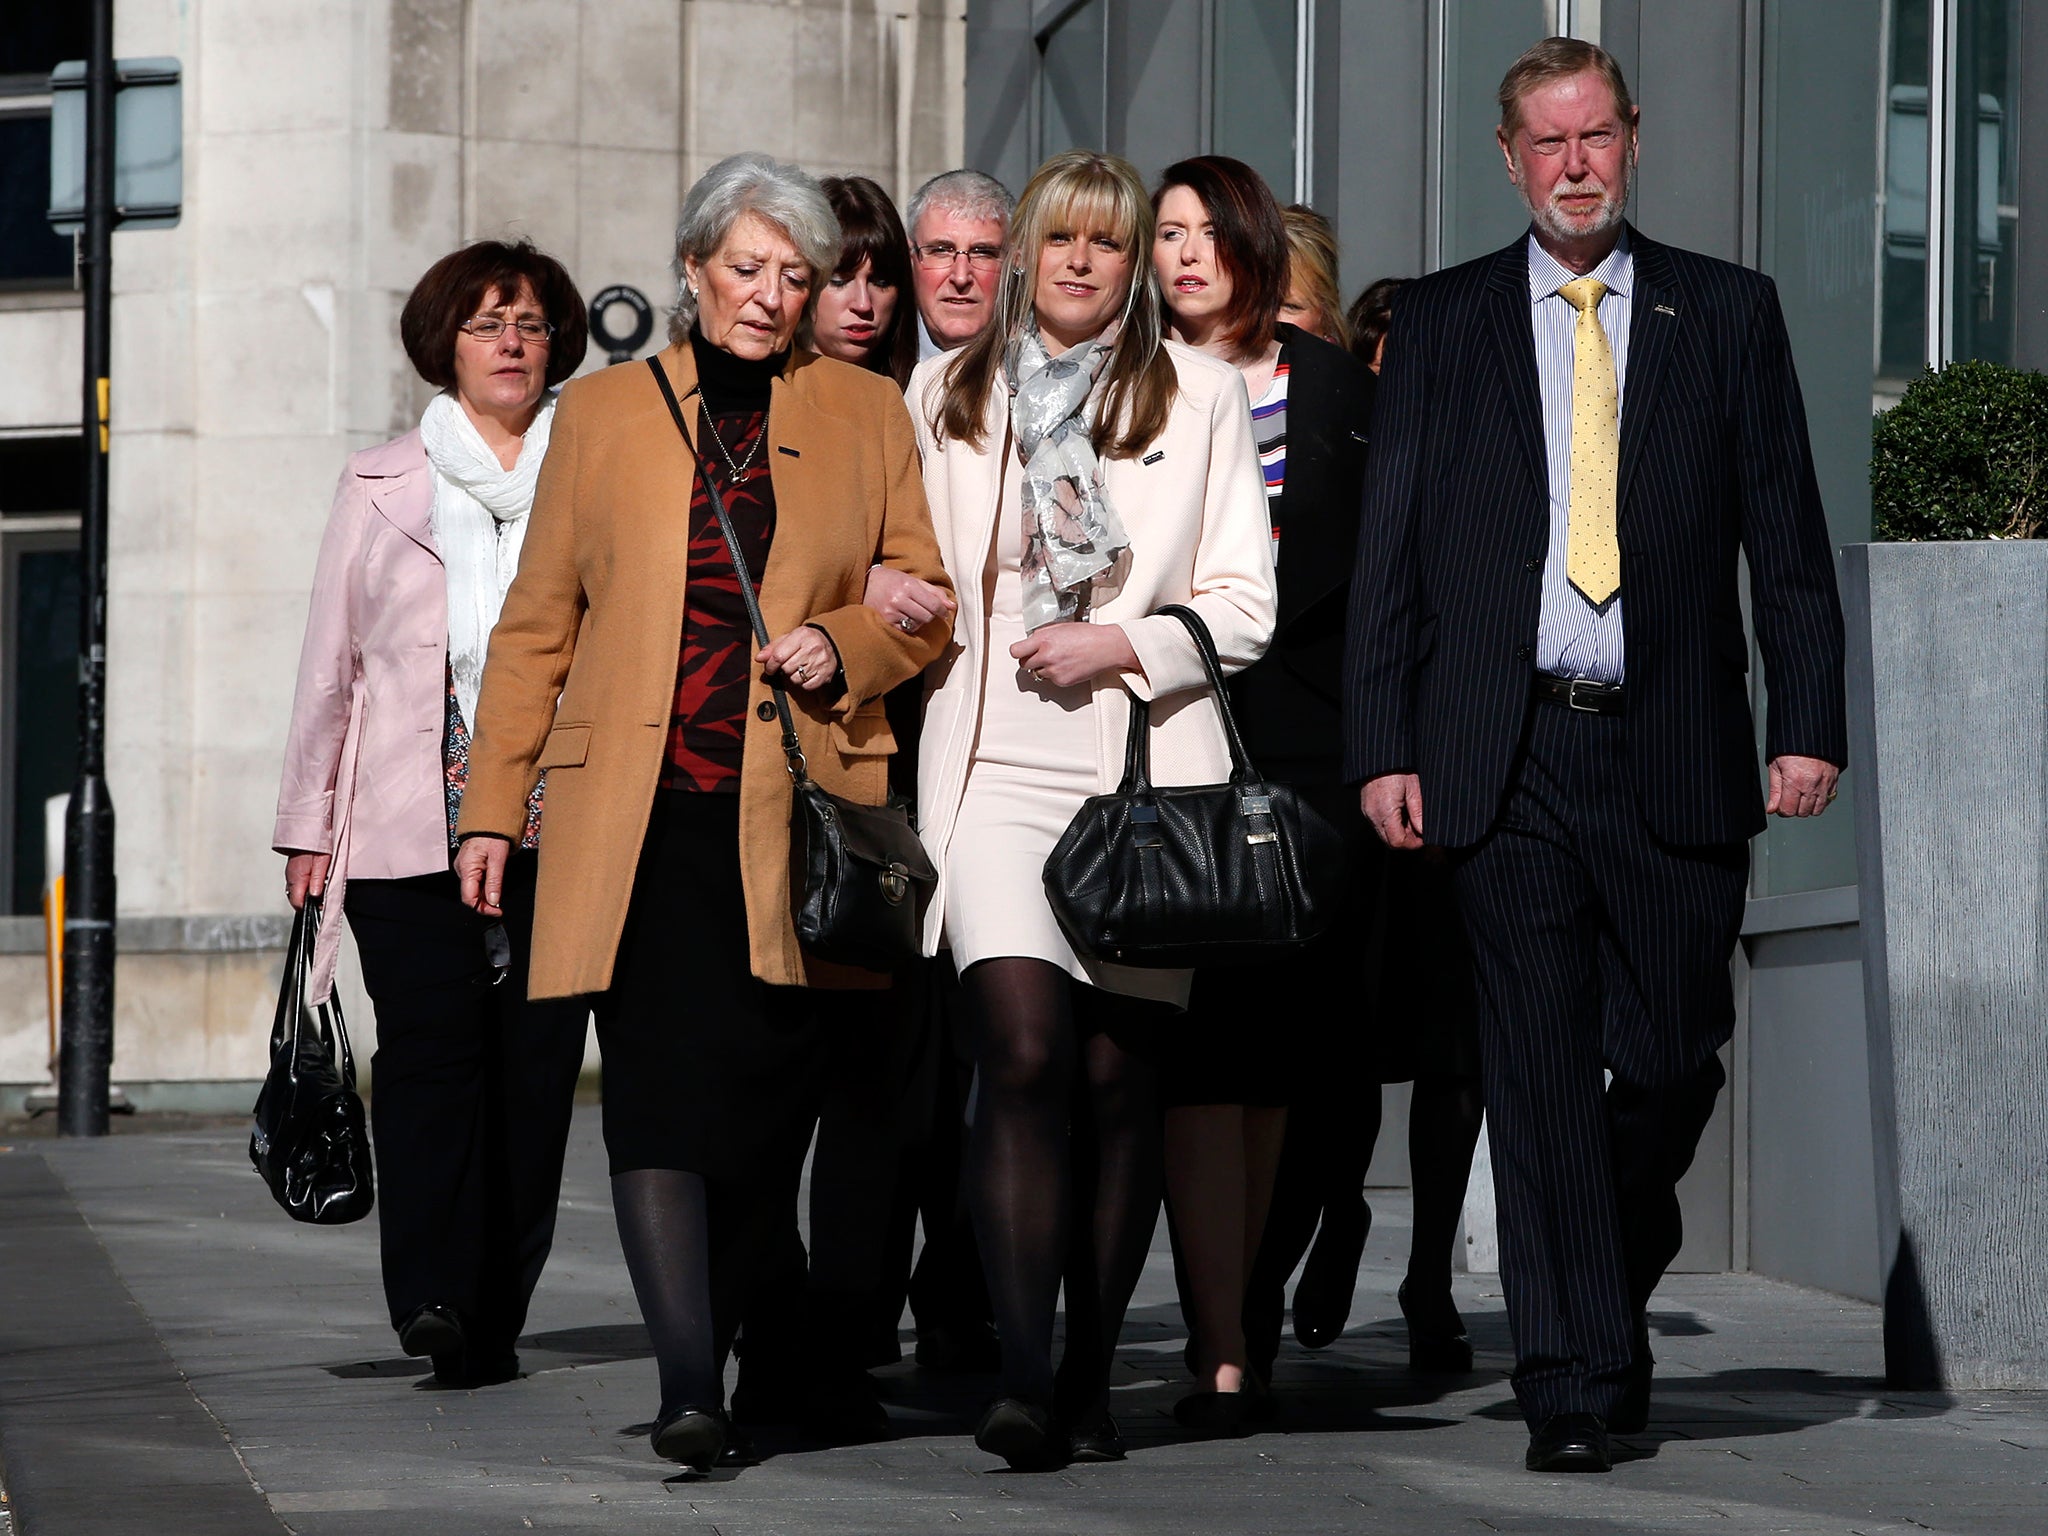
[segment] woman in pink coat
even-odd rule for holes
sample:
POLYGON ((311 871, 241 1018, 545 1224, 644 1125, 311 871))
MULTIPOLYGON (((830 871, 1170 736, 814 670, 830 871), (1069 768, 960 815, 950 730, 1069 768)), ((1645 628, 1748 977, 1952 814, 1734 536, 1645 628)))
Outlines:
MULTIPOLYGON (((585 1040, 587 1002, 525 1000, 543 786, 529 800, 524 842, 507 866, 502 921, 483 919, 462 904, 450 861, 486 644, 515 569, 553 410, 552 389, 577 369, 587 345, 586 311, 567 271, 530 245, 481 241, 443 258, 422 277, 401 314, 401 337, 415 369, 438 390, 416 430, 353 456, 341 477, 317 564, 273 836, 294 908, 311 896, 347 914, 378 1023, 371 1097, 384 1286, 404 1353, 431 1357, 436 1376, 448 1385, 483 1385, 516 1376, 515 1342, 552 1240, 566 1137, 585 1040)), ((341 927, 329 919, 319 934, 313 990, 321 998, 331 989, 341 927)))

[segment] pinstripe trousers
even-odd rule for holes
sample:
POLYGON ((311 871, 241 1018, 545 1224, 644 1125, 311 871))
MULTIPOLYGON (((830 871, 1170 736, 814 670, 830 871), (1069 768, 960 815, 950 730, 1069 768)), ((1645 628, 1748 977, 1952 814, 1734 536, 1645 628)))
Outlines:
POLYGON ((1491 834, 1460 857, 1455 880, 1474 950, 1480 996, 1482 1070, 1500 1223, 1501 1274, 1517 1355, 1512 1386, 1533 1430, 1556 1412, 1591 1412, 1610 1419, 1634 1372, 1650 1369, 1643 1310, 1682 1238, 1675 1186, 1689 1165, 1724 1078, 1716 1053, 1733 1032, 1733 999, 1728 967, 1742 918, 1747 868, 1745 844, 1676 848, 1657 842, 1643 821, 1630 786, 1626 720, 1535 702, 1501 816, 1491 834))

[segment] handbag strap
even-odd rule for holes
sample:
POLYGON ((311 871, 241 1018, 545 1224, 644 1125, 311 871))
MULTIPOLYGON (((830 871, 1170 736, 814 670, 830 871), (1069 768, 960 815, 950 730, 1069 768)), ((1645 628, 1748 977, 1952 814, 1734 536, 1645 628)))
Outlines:
POLYGON ((1168 604, 1157 610, 1157 614, 1173 617, 1187 629, 1195 643, 1213 691, 1224 728, 1232 763, 1232 781, 1241 783, 1257 780, 1258 774, 1250 759, 1234 715, 1219 658, 1209 629, 1197 610, 1183 604, 1168 604))
MULTIPOLYGON (((758 602, 754 583, 721 493, 710 468, 688 431, 680 402, 656 355, 646 359, 678 430, 704 482, 735 572, 753 633, 759 646, 766 648, 770 639, 758 602)), ((779 684, 770 683, 781 728, 781 744, 790 776, 800 784, 807 779, 807 764, 799 742, 787 693, 779 684)), ((699 395, 701 387, 692 387, 691 396, 699 395)))

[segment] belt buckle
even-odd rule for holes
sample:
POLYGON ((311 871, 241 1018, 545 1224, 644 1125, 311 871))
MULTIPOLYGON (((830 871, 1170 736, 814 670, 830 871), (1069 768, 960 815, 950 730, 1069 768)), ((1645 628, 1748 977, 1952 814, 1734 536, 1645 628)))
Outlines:
POLYGON ((1600 684, 1589 679, 1575 678, 1569 682, 1566 692, 1566 701, 1569 708, 1582 712, 1600 713, 1600 684), (1586 689, 1585 697, 1592 702, 1582 704, 1580 700, 1582 687, 1586 689))

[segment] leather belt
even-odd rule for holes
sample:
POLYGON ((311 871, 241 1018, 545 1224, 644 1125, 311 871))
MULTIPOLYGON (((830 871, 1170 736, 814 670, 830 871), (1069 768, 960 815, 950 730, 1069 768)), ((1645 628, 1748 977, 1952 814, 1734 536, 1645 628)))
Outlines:
POLYGON ((1625 690, 1623 686, 1586 679, 1567 678, 1537 672, 1533 680, 1533 694, 1536 699, 1583 712, 1606 715, 1622 714, 1625 710, 1625 690))

